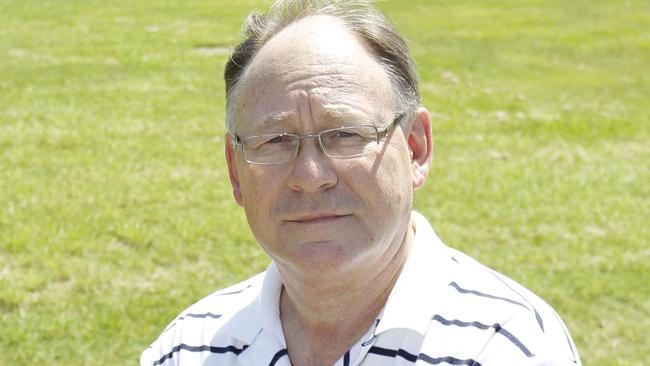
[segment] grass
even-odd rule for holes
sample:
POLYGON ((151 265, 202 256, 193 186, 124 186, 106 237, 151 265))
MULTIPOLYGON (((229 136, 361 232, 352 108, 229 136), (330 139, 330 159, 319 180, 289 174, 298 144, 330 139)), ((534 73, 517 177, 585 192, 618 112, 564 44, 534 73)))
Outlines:
MULTIPOLYGON (((250 234, 242 211, 232 200, 223 157, 223 68, 228 48, 237 42, 240 22, 252 7, 265 8, 267 1, 197 1, 55 1, 45 2, 0 0, 0 332, 0 365, 102 365, 135 363, 140 353, 180 310, 207 293, 263 270, 268 262, 250 234)), ((650 120, 646 99, 650 91, 650 7, 646 1, 434 1, 414 0, 409 2, 387 1, 379 3, 409 40, 420 71, 424 105, 433 113, 436 155, 427 186, 417 193, 416 207, 432 221, 442 239, 531 288, 555 307, 569 326, 585 364, 634 365, 644 362, 649 345, 645 335, 650 329, 650 228, 650 120)))

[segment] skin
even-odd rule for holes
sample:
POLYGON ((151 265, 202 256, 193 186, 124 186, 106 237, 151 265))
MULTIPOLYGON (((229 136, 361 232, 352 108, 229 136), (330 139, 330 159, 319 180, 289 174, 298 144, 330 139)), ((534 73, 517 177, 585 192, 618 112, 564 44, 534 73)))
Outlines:
MULTIPOLYGON (((300 151, 293 161, 275 165, 256 165, 247 163, 231 146, 230 135, 226 135, 226 155, 235 199, 245 210, 250 227, 257 240, 279 268, 284 286, 280 301, 280 313, 290 359, 293 365, 331 365, 365 333, 381 310, 408 255, 414 233, 410 220, 414 190, 423 185, 431 159, 430 119, 427 111, 421 107, 416 113, 392 131, 372 154, 352 159, 333 159, 324 155, 314 139, 303 139, 300 151)), ((288 26, 268 42, 254 58, 242 79, 242 93, 235 110, 235 133, 242 137, 273 132, 308 134, 343 125, 369 123, 384 127, 396 114, 395 100, 388 76, 366 48, 334 18, 319 16, 306 18, 288 26)))

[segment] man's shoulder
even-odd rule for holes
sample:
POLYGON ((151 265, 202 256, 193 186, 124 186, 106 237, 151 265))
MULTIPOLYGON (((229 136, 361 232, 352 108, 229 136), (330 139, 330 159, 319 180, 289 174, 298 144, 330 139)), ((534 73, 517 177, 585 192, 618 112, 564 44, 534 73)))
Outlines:
POLYGON ((543 353, 554 353, 559 356, 565 354, 570 361, 578 358, 575 349, 565 325, 552 307, 536 294, 512 279, 480 263, 471 257, 455 249, 447 248, 450 262, 447 280, 447 298, 432 319, 439 332, 447 334, 452 328, 464 341, 466 347, 474 336, 477 346, 483 347, 482 342, 487 342, 492 345, 484 349, 485 354, 495 350, 501 356, 506 355, 508 351, 527 359, 543 353), (494 339, 491 334, 499 335, 494 339))
POLYGON ((240 313, 253 306, 260 293, 266 272, 262 272, 244 281, 212 293, 198 301, 184 310, 172 321, 167 325, 158 337, 143 353, 140 360, 142 365, 148 365, 162 363, 165 359, 174 357, 176 353, 185 348, 195 348, 208 347, 215 342, 224 345, 224 350, 235 354, 247 346, 227 331, 229 328, 238 329, 237 324, 230 326, 240 313))
POLYGON ((551 307, 535 294, 511 279, 493 270, 461 251, 445 245, 435 233, 426 218, 414 212, 413 216, 417 225, 414 248, 411 255, 416 270, 409 270, 409 282, 416 283, 438 315, 437 319, 456 319, 483 324, 501 323, 515 318, 521 321, 528 321, 543 329, 543 313, 551 307))
POLYGON ((451 262, 448 280, 448 291, 450 291, 454 309, 458 312, 470 314, 477 313, 504 320, 517 316, 529 315, 530 320, 543 330, 544 326, 541 311, 546 312, 553 309, 546 302, 533 292, 509 277, 492 269, 466 254, 455 249, 448 248, 451 262))

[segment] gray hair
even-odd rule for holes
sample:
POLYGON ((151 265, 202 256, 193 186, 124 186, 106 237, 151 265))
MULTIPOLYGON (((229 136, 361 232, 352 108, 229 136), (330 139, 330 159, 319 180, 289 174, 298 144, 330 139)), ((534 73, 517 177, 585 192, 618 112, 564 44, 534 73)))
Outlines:
POLYGON ((234 125, 234 109, 240 94, 240 82, 245 71, 258 51, 275 35, 292 23, 303 18, 320 15, 332 16, 342 21, 346 28, 362 40, 388 75, 393 86, 398 111, 411 115, 420 104, 420 96, 418 88, 418 79, 415 64, 409 53, 406 42, 387 18, 372 6, 372 0, 277 0, 266 13, 252 12, 245 21, 242 28, 244 40, 235 47, 226 65, 224 75, 226 90, 226 128, 232 132, 234 125))

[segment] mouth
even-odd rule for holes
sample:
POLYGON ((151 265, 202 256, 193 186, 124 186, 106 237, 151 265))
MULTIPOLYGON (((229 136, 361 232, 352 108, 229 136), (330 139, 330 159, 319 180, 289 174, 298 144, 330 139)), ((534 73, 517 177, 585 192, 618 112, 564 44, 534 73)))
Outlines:
POLYGON ((351 215, 333 214, 324 213, 322 214, 312 214, 300 215, 286 220, 284 221, 292 223, 311 224, 328 223, 336 220, 350 216, 351 215))

